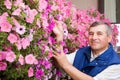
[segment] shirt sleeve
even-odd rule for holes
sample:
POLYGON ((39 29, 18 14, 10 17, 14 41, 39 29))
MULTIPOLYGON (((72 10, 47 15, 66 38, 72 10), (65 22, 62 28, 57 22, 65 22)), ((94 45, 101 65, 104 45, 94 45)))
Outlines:
POLYGON ((120 64, 116 65, 114 65, 110 66, 100 73, 95 76, 94 79, 95 80, 120 80, 120 64))
POLYGON ((74 60, 77 50, 75 52, 68 54, 66 54, 67 59, 72 65, 74 61, 74 60))

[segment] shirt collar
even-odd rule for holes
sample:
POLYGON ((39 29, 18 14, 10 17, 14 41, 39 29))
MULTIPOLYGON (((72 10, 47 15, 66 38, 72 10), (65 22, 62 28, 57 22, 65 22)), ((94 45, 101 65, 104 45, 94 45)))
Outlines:
POLYGON ((98 54, 94 55, 93 54, 92 49, 91 52, 91 56, 90 61, 92 61, 97 57, 103 53, 109 48, 107 47, 106 49, 98 54))

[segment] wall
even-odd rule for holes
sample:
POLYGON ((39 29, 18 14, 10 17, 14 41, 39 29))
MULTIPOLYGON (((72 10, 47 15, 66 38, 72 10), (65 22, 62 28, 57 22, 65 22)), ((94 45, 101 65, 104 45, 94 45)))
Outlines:
POLYGON ((116 0, 116 22, 119 23, 120 23, 120 0, 116 0))
POLYGON ((115 23, 116 21, 116 0, 105 0, 104 2, 105 4, 104 9, 104 13, 106 18, 110 19, 111 22, 115 23))
POLYGON ((98 6, 97 2, 98 4, 97 0, 69 0, 67 1, 72 1, 73 4, 79 9, 88 9, 92 7, 96 8, 97 9, 98 8, 97 4, 98 6))
POLYGON ((104 13, 106 18, 107 18, 113 23, 120 22, 120 13, 119 15, 120 11, 119 7, 120 5, 119 4, 120 0, 117 0, 117 3, 116 2, 116 0, 101 0, 101 2, 100 4, 100 0, 69 0, 67 1, 72 1, 73 4, 79 9, 88 9, 94 7, 97 9, 102 13, 104 13), (99 10, 100 8, 98 9, 98 3, 100 7, 101 6, 102 8, 103 9, 99 10), (117 5, 117 9, 116 7, 116 3, 117 5))

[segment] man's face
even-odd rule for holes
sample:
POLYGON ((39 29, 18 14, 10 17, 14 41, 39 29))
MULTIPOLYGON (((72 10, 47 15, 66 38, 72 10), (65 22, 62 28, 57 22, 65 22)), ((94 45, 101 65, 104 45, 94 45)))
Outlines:
POLYGON ((93 51, 97 51, 100 52, 104 50, 108 47, 108 43, 111 41, 112 37, 110 34, 109 37, 106 33, 106 29, 105 25, 99 25, 95 27, 91 27, 89 31, 89 36, 88 37, 89 41, 89 45, 90 45, 93 51))

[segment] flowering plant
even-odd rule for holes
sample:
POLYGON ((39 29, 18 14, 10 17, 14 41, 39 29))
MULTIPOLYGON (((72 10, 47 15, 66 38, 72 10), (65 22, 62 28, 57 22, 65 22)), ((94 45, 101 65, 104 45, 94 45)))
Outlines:
MULTIPOLYGON (((64 48, 64 52, 67 53, 73 52, 76 48, 82 47, 87 45, 87 29, 92 22, 97 21, 104 21, 110 24, 110 21, 104 18, 104 15, 99 13, 96 9, 83 10, 79 10, 74 6, 73 6, 71 2, 64 0, 4 0, 0 2, 0 77, 1 79, 10 80, 20 80, 18 79, 25 80, 37 80, 35 79, 42 80, 51 80, 55 79, 57 80, 66 78, 66 76, 60 72, 60 70, 55 66, 55 62, 52 58, 52 52, 53 48, 56 48, 57 44, 55 36, 52 30, 56 26, 58 26, 63 27, 64 31, 64 39, 62 43, 61 41, 61 44, 64 48)), ((116 44, 117 41, 116 36, 118 33, 117 27, 113 27, 113 44, 116 44)))

